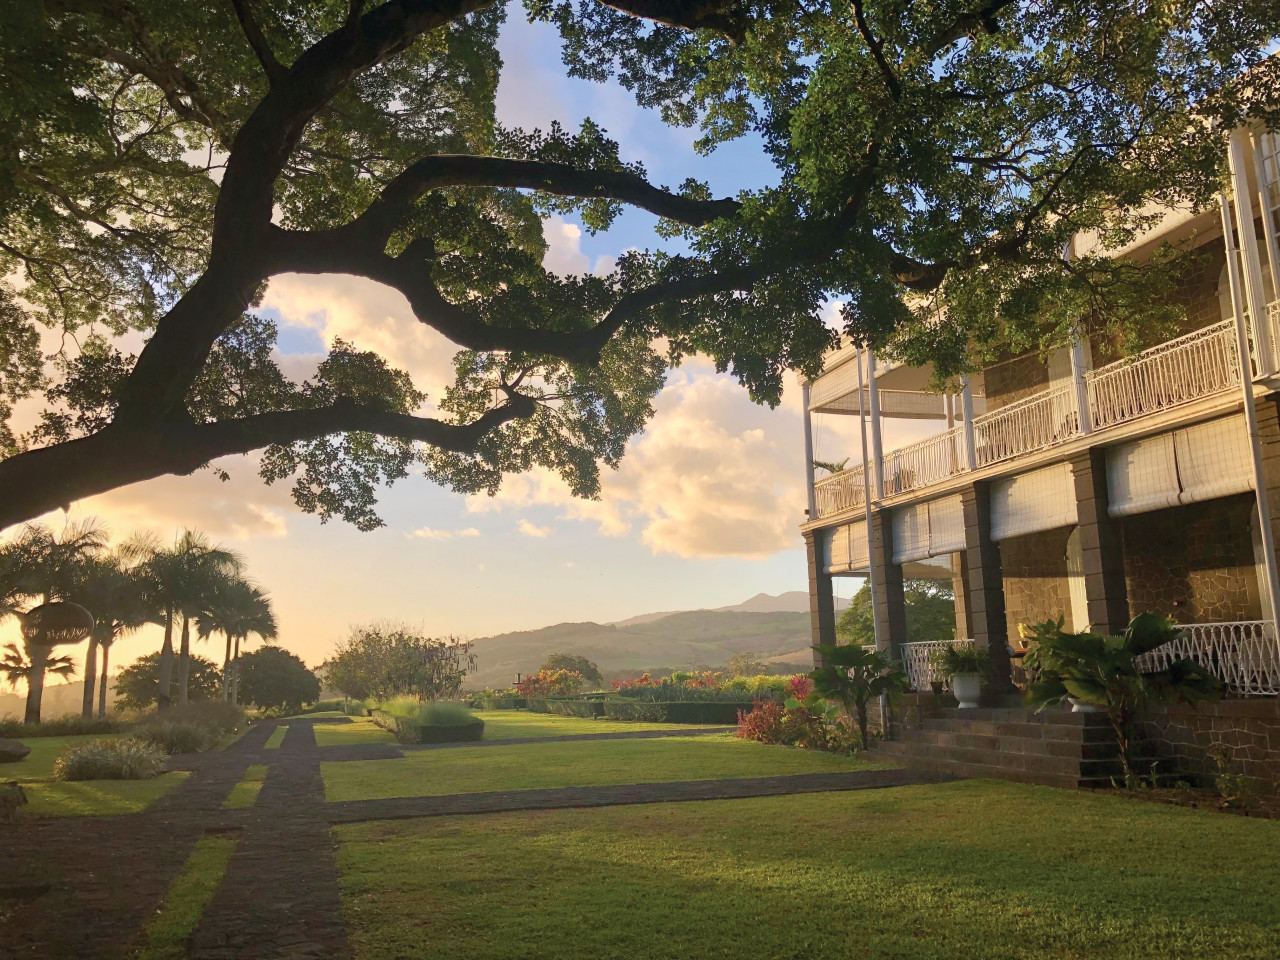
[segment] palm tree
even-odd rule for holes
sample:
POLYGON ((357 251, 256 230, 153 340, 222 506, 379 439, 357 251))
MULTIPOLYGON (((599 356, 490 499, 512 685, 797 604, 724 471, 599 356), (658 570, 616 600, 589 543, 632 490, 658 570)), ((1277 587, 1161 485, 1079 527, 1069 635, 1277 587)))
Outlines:
POLYGON ((136 568, 131 568, 119 553, 108 557, 94 559, 84 566, 82 583, 75 590, 76 601, 87 607, 95 618, 95 625, 90 635, 89 651, 86 656, 84 699, 82 705, 82 716, 87 720, 93 718, 95 691, 98 699, 97 714, 99 718, 105 717, 109 677, 108 670, 110 648, 117 639, 156 619, 156 608, 147 591, 147 584, 136 568), (95 684, 96 652, 100 648, 103 654, 99 682, 95 684))
MULTIPOLYGON (((77 523, 68 523, 60 534, 43 524, 31 524, 24 527, 16 539, 2 547, 4 558, 0 565, 5 581, 0 593, 3 613, 24 616, 16 607, 19 599, 36 600, 41 604, 69 599, 81 577, 83 566, 108 548, 108 534, 93 518, 77 523)), ((21 679, 26 681, 28 690, 24 721, 39 724, 45 675, 48 671, 65 678, 74 672, 68 657, 51 657, 52 646, 26 639, 23 652, 11 645, 12 651, 5 656, 3 670, 10 684, 15 685, 21 679)))
POLYGON ((196 615, 217 581, 239 572, 244 562, 236 553, 211 544, 204 534, 186 529, 175 541, 172 547, 164 548, 151 536, 134 537, 121 548, 126 559, 137 561, 140 573, 149 585, 157 604, 159 622, 165 627, 160 659, 158 702, 159 710, 167 709, 171 704, 170 692, 173 672, 173 629, 175 616, 182 616, 182 630, 179 663, 179 704, 187 703, 190 656, 190 618, 196 615))
POLYGON ((222 698, 225 702, 230 697, 235 703, 238 692, 233 685, 234 668, 239 656, 240 643, 253 633, 265 640, 275 639, 277 628, 269 596, 245 580, 235 577, 218 584, 197 621, 198 636, 203 640, 215 632, 223 634, 226 639, 223 671, 222 698))

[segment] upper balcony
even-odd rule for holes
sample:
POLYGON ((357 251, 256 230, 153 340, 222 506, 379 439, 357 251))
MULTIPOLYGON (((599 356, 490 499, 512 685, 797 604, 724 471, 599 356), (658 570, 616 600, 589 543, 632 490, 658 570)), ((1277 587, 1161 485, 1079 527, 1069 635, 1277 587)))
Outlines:
MULTIPOLYGON (((1224 265, 1220 304, 1204 326, 1135 355, 1088 370, 1081 361, 1048 372, 1048 387, 997 407, 998 397, 987 395, 990 376, 975 375, 967 390, 968 416, 961 419, 958 399, 929 391, 932 370, 889 364, 874 368, 876 402, 872 402, 871 376, 863 353, 861 393, 856 349, 845 346, 829 355, 822 375, 810 384, 809 413, 871 414, 874 421, 881 417, 945 420, 947 428, 925 439, 881 454, 876 474, 864 481, 862 464, 815 481, 812 523, 864 508, 866 495, 885 500, 920 493, 974 471, 1000 472, 998 468, 1089 437, 1092 444, 1132 430, 1132 424, 1195 404, 1239 399, 1241 371, 1234 316, 1237 303, 1245 321, 1253 379, 1272 379, 1280 369, 1280 284, 1273 282, 1270 264, 1280 263, 1280 134, 1258 134, 1248 176, 1239 176, 1235 185, 1251 194, 1250 220, 1259 215, 1260 233, 1236 230, 1226 239, 1218 228, 1216 244, 1239 264, 1230 283, 1224 265), (1248 306, 1257 304, 1261 322, 1255 323, 1248 306)), ((1203 214, 1198 223, 1180 211, 1154 239, 1195 230, 1213 222, 1216 212, 1203 214)), ((875 468, 873 452, 868 451, 868 462, 875 468)))

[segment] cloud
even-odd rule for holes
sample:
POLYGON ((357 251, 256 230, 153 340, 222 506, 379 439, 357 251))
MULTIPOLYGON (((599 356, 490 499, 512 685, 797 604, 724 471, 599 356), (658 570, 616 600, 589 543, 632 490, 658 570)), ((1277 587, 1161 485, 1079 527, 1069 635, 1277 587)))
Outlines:
POLYGON ((555 529, 551 527, 541 527, 534 524, 525 518, 521 518, 518 523, 517 528, 521 534, 535 538, 545 538, 555 529))
POLYGON ((606 275, 616 269, 617 259, 610 255, 599 255, 592 270, 589 258, 581 249, 582 228, 565 220, 560 215, 553 215, 544 221, 544 234, 548 247, 543 262, 544 269, 561 276, 580 275, 593 272, 597 275, 606 275))
POLYGON ((440 530, 425 526, 406 534, 407 537, 432 540, 448 540, 458 538, 476 537, 480 536, 480 531, 473 527, 456 530, 440 530))

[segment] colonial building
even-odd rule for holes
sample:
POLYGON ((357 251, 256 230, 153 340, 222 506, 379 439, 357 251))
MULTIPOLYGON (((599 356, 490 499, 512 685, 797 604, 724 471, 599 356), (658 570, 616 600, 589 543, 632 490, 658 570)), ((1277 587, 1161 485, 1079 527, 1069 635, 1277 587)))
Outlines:
MULTIPOLYGON (((1168 212, 1158 226, 1115 255, 1141 260, 1165 240, 1187 243, 1203 251, 1199 268, 1168 294, 1187 309, 1181 334, 1134 356, 1119 356, 1105 339, 1084 334, 1046 359, 1036 355, 1006 356, 969 378, 955 396, 930 392, 932 370, 886 363, 869 351, 846 345, 828 356, 822 375, 806 386, 806 441, 814 416, 862 416, 866 455, 852 449, 851 468, 817 477, 810 465, 808 519, 804 524, 815 642, 834 642, 833 577, 871 578, 878 645, 900 656, 917 691, 930 688, 929 644, 909 635, 903 604, 903 577, 950 577, 955 587, 957 640, 989 651, 996 692, 1020 680, 1018 624, 1062 616, 1069 628, 1116 631, 1143 610, 1166 612, 1189 627, 1184 640, 1153 656, 1192 656, 1222 678, 1235 698, 1267 698, 1241 710, 1272 723, 1280 690, 1276 543, 1280 538, 1280 287, 1270 265, 1280 262, 1280 134, 1240 129, 1230 136, 1231 192, 1212 210, 1168 212), (935 419, 940 430, 918 443, 884 450, 884 418, 935 419)), ((1280 726, 1276 726, 1268 762, 1280 774, 1280 726)), ((1082 251, 1092 239, 1078 236, 1073 244, 1082 251)))

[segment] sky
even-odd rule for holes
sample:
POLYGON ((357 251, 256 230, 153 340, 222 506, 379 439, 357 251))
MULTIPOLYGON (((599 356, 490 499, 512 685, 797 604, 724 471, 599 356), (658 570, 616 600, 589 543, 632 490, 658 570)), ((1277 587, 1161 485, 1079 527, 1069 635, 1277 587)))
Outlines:
MULTIPOLYGON (((717 374, 706 358, 695 358, 671 372, 648 428, 631 442, 620 470, 606 474, 600 501, 573 500, 557 477, 539 473, 510 477, 496 498, 457 496, 416 474, 383 491, 378 509, 387 526, 365 534, 338 520, 325 524, 296 510, 285 483, 267 487, 257 476, 254 455, 218 461, 233 477, 224 484, 210 471, 137 484, 72 504, 69 519, 98 517, 117 539, 144 528, 171 539, 190 526, 244 555, 249 576, 272 594, 280 627, 279 642, 315 667, 355 623, 399 619, 437 636, 477 637, 568 621, 612 621, 647 612, 729 605, 758 594, 807 589, 807 568, 799 529, 805 505, 803 436, 798 387, 792 379, 777 410, 755 405, 731 376, 717 374)), ((559 41, 553 27, 527 24, 516 6, 500 40, 505 64, 498 92, 498 120, 509 126, 546 128, 554 119, 573 130, 589 116, 620 143, 624 161, 641 161, 656 184, 677 184, 690 176, 709 182, 716 197, 777 181, 757 140, 740 141, 702 158, 693 149, 696 130, 669 128, 620 88, 568 79, 559 59, 559 41)), ((285 275, 271 281, 263 305, 279 326, 279 363, 291 375, 307 376, 336 336, 380 352, 435 396, 450 377, 454 346, 415 320, 399 293, 360 278, 285 275)), ((546 224, 548 268, 567 275, 602 270, 625 249, 659 246, 652 215, 630 210, 606 233, 591 237, 571 218, 552 217, 546 224)), ((815 426, 818 458, 858 457, 855 419, 823 416, 815 426)), ((157 627, 117 642, 112 663, 118 667, 160 647, 157 627)), ((923 427, 886 424, 886 448, 918 438, 923 427)), ((0 630, 0 643, 17 638, 12 620, 0 630)), ((858 583, 837 580, 839 595, 848 597, 858 583)), ((43 519, 57 528, 65 521, 60 510, 43 519)))

